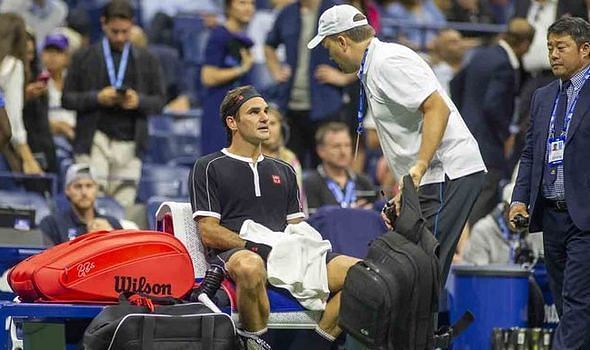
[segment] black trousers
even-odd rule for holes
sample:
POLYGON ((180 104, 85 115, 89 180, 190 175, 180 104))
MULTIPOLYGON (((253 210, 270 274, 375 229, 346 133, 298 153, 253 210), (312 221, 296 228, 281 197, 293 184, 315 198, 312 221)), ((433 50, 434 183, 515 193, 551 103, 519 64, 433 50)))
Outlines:
POLYGON ((582 231, 575 225, 567 211, 558 211, 549 207, 545 206, 543 212, 543 234, 545 261, 549 277, 550 286, 560 320, 554 335, 553 350, 569 349, 590 349, 590 231, 582 231))
POLYGON ((440 247, 441 283, 444 287, 448 276, 453 256, 462 231, 469 216, 475 202, 479 195, 484 180, 485 172, 479 172, 452 180, 446 178, 446 182, 424 185, 419 188, 419 194, 421 207, 424 218, 428 221, 429 227, 432 232, 439 241, 440 247))

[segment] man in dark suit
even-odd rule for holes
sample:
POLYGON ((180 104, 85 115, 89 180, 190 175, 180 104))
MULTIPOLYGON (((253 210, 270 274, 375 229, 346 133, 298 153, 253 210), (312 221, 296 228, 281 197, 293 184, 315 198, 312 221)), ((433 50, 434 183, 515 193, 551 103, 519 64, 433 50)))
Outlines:
POLYGON ((482 191, 475 204, 469 219, 470 225, 491 212, 500 201, 498 187, 500 180, 506 176, 507 171, 504 145, 510 134, 509 127, 514 113, 515 99, 519 91, 519 80, 518 73, 520 57, 527 52, 535 32, 532 26, 523 18, 515 18, 510 21, 507 31, 497 45, 479 49, 474 55, 470 62, 451 82, 451 95, 468 127, 478 142, 482 156, 488 171, 482 191))
POLYGON ((533 96, 531 106, 531 121, 527 134, 509 215, 510 221, 514 222, 517 215, 530 216, 530 231, 543 231, 545 258, 551 286, 560 321, 555 333, 553 349, 590 349, 590 234, 590 212, 588 202, 590 195, 590 116, 590 86, 588 82, 590 61, 590 24, 581 18, 565 17, 558 20, 549 27, 547 41, 552 73, 560 79, 537 90, 533 96))

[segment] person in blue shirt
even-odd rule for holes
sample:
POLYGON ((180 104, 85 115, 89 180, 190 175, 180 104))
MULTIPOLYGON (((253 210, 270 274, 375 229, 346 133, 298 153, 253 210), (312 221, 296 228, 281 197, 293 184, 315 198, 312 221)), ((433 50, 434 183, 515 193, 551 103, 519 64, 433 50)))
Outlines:
POLYGON ((253 58, 249 50, 253 45, 253 41, 245 35, 246 28, 254 14, 255 8, 254 0, 226 0, 225 12, 227 19, 224 24, 212 29, 205 50, 203 66, 201 72, 201 82, 206 88, 203 101, 203 112, 204 118, 202 124, 202 154, 212 153, 228 145, 224 126, 218 120, 219 107, 226 93, 233 88, 243 85, 247 85, 251 83, 250 73, 253 63, 253 58))
POLYGON ((98 187, 93 175, 91 168, 88 164, 81 163, 71 165, 66 172, 65 185, 65 193, 71 205, 66 211, 57 213, 46 217, 40 222, 40 228, 48 245, 56 245, 73 239, 88 232, 104 230, 122 229, 121 225, 117 219, 111 216, 98 214, 95 209, 95 204, 98 187))
POLYGON ((11 138, 12 134, 10 124, 7 113, 5 107, 5 103, 3 94, 0 90, 0 148, 4 147, 8 143, 11 138))

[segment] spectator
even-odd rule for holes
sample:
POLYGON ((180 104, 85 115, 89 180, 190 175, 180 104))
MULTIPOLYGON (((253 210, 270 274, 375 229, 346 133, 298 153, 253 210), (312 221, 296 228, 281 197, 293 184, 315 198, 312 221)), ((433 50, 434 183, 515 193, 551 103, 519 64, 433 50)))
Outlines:
POLYGON ((376 197, 376 190, 370 179, 361 174, 357 174, 351 169, 353 148, 350 133, 345 123, 331 122, 321 126, 316 133, 316 149, 322 163, 304 179, 304 189, 311 214, 319 208, 326 205, 338 205, 342 207, 367 207, 372 208, 372 202, 376 197))
POLYGON ((68 13, 68 8, 66 3, 61 0, 3 0, 0 5, 0 12, 13 12, 19 14, 24 20, 27 26, 31 27, 35 36, 41 42, 51 32, 58 27, 64 24, 68 13))
POLYGON ((519 60, 528 50, 535 34, 534 28, 523 18, 514 18, 509 22, 507 30, 497 45, 482 48, 474 54, 468 65, 456 77, 452 83, 452 97, 468 127, 477 141, 485 164, 488 170, 481 193, 476 202, 469 218, 470 226, 486 215, 500 202, 498 187, 500 181, 508 176, 512 169, 506 169, 507 157, 506 145, 510 135, 510 126, 515 110, 515 100, 519 93, 520 80, 519 75, 519 60))
POLYGON ((381 23, 380 19, 381 15, 376 5, 373 1, 369 0, 348 0, 347 2, 361 11, 361 13, 365 14, 370 25, 374 28, 377 35, 381 32, 381 23))
MULTIPOLYGON (((238 234, 248 218, 274 231, 284 231, 287 225, 298 223, 304 219, 293 169, 284 163, 262 156, 259 145, 269 138, 268 117, 268 105, 251 85, 230 90, 221 104, 220 115, 225 122, 230 143, 229 147, 198 159, 192 169, 189 182, 193 215, 210 259, 223 264, 228 274, 237 285, 237 297, 241 323, 244 328, 243 334, 254 337, 265 333, 269 314, 269 304, 266 292, 266 259, 272 247, 242 239, 238 234)), ((359 260, 347 256, 330 253, 326 256, 329 288, 335 295, 328 301, 315 333, 311 336, 297 338, 295 349, 311 349, 310 344, 300 344, 314 340, 325 344, 326 349, 341 332, 337 322, 341 289, 348 269, 359 260)))
POLYGON ((147 115, 160 112, 164 102, 164 92, 158 60, 144 49, 133 47, 129 42, 130 31, 133 24, 133 8, 126 0, 114 0, 105 6, 101 20, 105 36, 102 40, 88 48, 81 49, 74 57, 66 78, 62 100, 62 107, 77 111, 77 120, 73 145, 76 162, 89 163, 94 169, 100 191, 113 197, 122 205, 127 207, 134 203, 139 179, 141 174, 141 161, 139 157, 146 147, 147 139, 147 115))
MULTIPOLYGON (((257 10, 254 15, 248 27, 247 34, 254 41, 254 45, 252 51, 255 63, 265 63, 266 59, 265 58, 264 50, 266 38, 269 32, 273 27, 276 17, 283 7, 294 2, 296 0, 272 0, 271 2, 272 10, 257 10)), ((285 58, 284 48, 282 48, 278 58, 282 63, 285 58)))
POLYGON ((253 59, 250 49, 254 44, 244 33, 255 11, 254 0, 227 0, 225 10, 227 19, 225 23, 212 29, 206 46, 204 62, 201 72, 201 82, 206 88, 203 101, 203 120, 201 124, 202 152, 206 154, 217 151, 226 145, 224 126, 219 123, 217 116, 221 102, 227 91, 238 86, 248 84, 251 80, 250 73, 253 63, 253 59))
POLYGON ((4 148, 4 147, 10 140, 12 136, 9 119, 6 112, 5 105, 4 97, 2 92, 0 90, 0 149, 4 148))
POLYGON ((65 183, 65 194, 71 205, 69 209, 64 212, 58 212, 43 219, 40 224, 40 228, 46 240, 49 245, 56 245, 73 239, 85 233, 100 230, 105 230, 122 229, 121 225, 117 219, 111 216, 98 214, 95 208, 95 204, 98 186, 92 168, 87 164, 80 163, 71 165, 66 172, 65 183))
POLYGON ((277 108, 270 108, 268 114, 269 119, 268 126, 270 134, 269 138, 262 143, 262 154, 270 156, 282 160, 291 166, 295 171, 298 186, 300 190, 301 196, 300 198, 305 210, 306 208, 306 203, 303 190, 303 171, 300 163, 295 154, 285 146, 285 138, 288 138, 288 126, 286 125, 280 112, 277 108))
MULTIPOLYGON (((462 252, 462 262, 471 263, 476 265, 497 264, 508 264, 517 262, 517 247, 521 249, 525 247, 519 247, 520 243, 520 233, 513 230, 508 220, 509 203, 510 201, 514 184, 512 183, 505 186, 503 190, 503 202, 498 204, 494 210, 476 223, 472 228, 470 232, 470 236, 466 243, 462 252)), ((534 233, 532 234, 527 232, 525 240, 526 246, 532 250, 535 256, 540 256, 542 249, 542 233, 534 233)))
POLYGON ((27 174, 41 174, 43 171, 34 156, 27 142, 27 135, 23 120, 24 88, 24 83, 30 74, 29 68, 26 57, 26 34, 24 22, 20 16, 12 13, 1 13, 0 18, 0 89, 4 94, 6 109, 10 122, 12 135, 11 144, 1 150, 11 169, 16 172, 23 172, 27 174))
POLYGON ((450 94, 450 88, 449 84, 452 79, 463 66, 463 60, 467 44, 459 31, 452 29, 443 29, 438 34, 433 44, 433 50, 431 56, 431 63, 432 69, 441 84, 449 96, 450 94))
POLYGON ((434 4, 432 0, 400 0, 387 6, 385 16, 391 18, 396 19, 400 21, 400 27, 398 27, 394 35, 400 43, 405 45, 415 50, 424 50, 431 47, 433 41, 437 34, 437 30, 426 30, 414 27, 405 29, 403 24, 410 24, 413 26, 424 24, 428 25, 435 24, 446 25, 446 20, 443 14, 438 7, 434 4))
POLYGON ((66 72, 70 62, 69 45, 69 40, 64 34, 53 34, 46 37, 41 54, 41 58, 42 64, 49 74, 49 78, 47 82, 49 117, 50 128, 53 135, 65 137, 70 143, 74 140, 76 120, 76 112, 62 108, 62 97, 66 72))
POLYGON ((305 43, 313 37, 319 15, 336 3, 335 0, 300 0, 285 6, 279 14, 266 40, 265 52, 267 65, 273 78, 279 85, 278 103, 290 127, 291 135, 287 146, 295 152, 305 168, 314 167, 320 162, 315 154, 314 133, 322 122, 338 120, 342 106, 342 88, 356 79, 355 74, 344 74, 337 69, 334 62, 330 61, 327 51, 321 47, 311 51, 305 49, 305 43), (282 44, 286 47, 286 65, 279 61, 277 54, 277 48, 282 44))
POLYGON ((495 23, 494 17, 489 5, 488 0, 453 0, 450 8, 446 15, 447 20, 453 22, 461 22, 479 24, 488 24, 495 23))
POLYGON ((57 173, 57 162, 54 142, 52 137, 48 115, 49 106, 48 97, 48 82, 50 78, 50 74, 46 71, 40 72, 37 58, 35 37, 30 33, 27 33, 27 62, 31 73, 25 87, 25 102, 23 112, 23 120, 28 137, 28 142, 34 157, 39 163, 43 170, 50 173, 57 173))

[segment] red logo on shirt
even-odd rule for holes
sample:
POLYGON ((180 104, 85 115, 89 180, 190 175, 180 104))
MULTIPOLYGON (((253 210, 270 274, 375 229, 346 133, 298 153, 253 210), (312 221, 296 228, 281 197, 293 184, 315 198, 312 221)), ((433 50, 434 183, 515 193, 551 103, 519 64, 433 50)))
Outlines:
POLYGON ((281 184, 281 180, 280 176, 276 175, 272 175, 272 179, 274 184, 280 185, 281 184))

